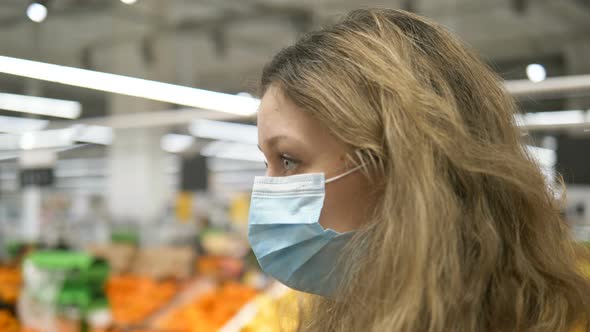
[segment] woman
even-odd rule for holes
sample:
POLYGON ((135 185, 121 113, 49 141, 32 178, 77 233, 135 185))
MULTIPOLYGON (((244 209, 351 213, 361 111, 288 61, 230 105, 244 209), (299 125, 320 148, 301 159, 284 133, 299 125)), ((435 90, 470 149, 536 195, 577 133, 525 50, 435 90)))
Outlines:
POLYGON ((263 96, 258 117, 259 143, 268 163, 267 176, 255 179, 250 216, 249 239, 263 269, 289 287, 317 295, 304 307, 298 329, 309 331, 567 331, 577 326, 586 331, 590 308, 590 285, 577 269, 573 243, 559 214, 560 202, 546 184, 535 162, 526 152, 512 117, 518 110, 499 79, 477 56, 439 25, 411 13, 398 10, 356 10, 334 25, 309 34, 277 54, 264 70, 261 83, 263 96))

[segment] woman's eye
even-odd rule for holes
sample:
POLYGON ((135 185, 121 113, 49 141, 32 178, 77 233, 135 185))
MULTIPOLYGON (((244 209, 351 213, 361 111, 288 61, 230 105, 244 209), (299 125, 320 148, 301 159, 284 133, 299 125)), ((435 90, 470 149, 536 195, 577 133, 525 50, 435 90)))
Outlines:
POLYGON ((282 164, 284 170, 289 171, 293 171, 298 165, 298 161, 295 160, 286 156, 281 156, 281 160, 282 164))

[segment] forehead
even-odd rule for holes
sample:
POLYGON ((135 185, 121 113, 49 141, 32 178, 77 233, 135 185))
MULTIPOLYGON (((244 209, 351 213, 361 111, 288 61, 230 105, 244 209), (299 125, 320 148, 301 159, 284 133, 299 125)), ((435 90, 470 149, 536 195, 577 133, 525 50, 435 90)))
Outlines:
POLYGON ((258 113, 258 127, 259 143, 263 145, 274 137, 281 136, 291 137, 297 140, 304 141, 316 141, 329 139, 329 135, 323 126, 311 115, 309 111, 303 109, 286 97, 279 88, 271 85, 264 95, 261 101, 260 109, 258 113))

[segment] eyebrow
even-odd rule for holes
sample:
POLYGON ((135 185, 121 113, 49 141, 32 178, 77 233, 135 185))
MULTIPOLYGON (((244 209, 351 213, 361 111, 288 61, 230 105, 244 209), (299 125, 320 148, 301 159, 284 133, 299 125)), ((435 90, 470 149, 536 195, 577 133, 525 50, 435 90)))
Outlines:
POLYGON ((270 146, 274 146, 278 144, 279 141, 284 140, 289 138, 288 136, 284 135, 276 135, 278 136, 274 136, 267 140, 267 144, 270 146))
MULTIPOLYGON (((296 143, 301 144, 303 143, 294 137, 285 135, 278 135, 270 138, 264 142, 269 148, 272 148, 276 146, 280 141, 289 139, 290 140, 296 143)), ((261 148, 260 143, 258 146, 260 150, 261 148)))
MULTIPOLYGON (((278 136, 274 136, 264 142, 265 143, 270 147, 274 147, 278 142, 282 140, 287 139, 287 136, 283 135, 276 135, 278 136)), ((261 145, 259 143, 258 145, 258 149, 262 151, 261 145)))

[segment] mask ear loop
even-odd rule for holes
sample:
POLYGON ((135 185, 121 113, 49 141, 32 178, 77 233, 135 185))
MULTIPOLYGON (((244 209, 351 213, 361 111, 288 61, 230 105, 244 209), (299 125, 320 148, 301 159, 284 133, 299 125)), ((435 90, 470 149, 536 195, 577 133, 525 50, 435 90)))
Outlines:
POLYGON ((330 183, 340 179, 353 173, 357 171, 363 167, 365 165, 359 165, 344 173, 326 180, 325 183, 330 183))

